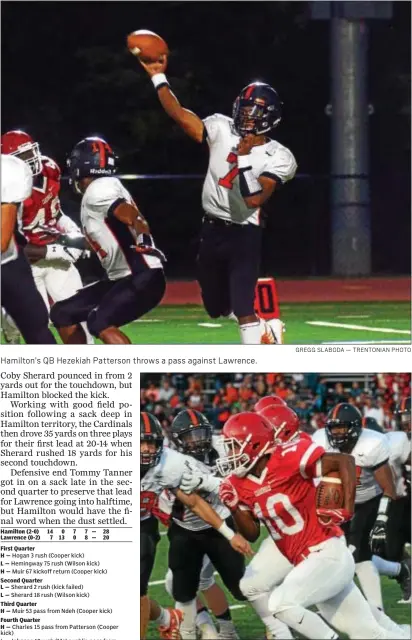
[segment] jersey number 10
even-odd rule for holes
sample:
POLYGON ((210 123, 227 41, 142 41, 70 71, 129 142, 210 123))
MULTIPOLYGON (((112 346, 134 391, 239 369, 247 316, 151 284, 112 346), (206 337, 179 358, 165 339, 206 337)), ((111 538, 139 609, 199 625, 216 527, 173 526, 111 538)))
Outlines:
POLYGON ((255 502, 254 510, 259 519, 265 522, 265 524, 270 533, 273 540, 279 540, 285 535, 293 535, 298 533, 304 529, 304 520, 296 508, 292 504, 288 496, 280 493, 269 497, 266 503, 265 509, 267 512, 269 517, 265 517, 259 504, 255 502), (275 505, 280 504, 281 506, 294 521, 293 525, 287 525, 275 511, 275 505), (283 535, 283 536, 273 527, 272 520, 276 525, 277 527, 283 535))

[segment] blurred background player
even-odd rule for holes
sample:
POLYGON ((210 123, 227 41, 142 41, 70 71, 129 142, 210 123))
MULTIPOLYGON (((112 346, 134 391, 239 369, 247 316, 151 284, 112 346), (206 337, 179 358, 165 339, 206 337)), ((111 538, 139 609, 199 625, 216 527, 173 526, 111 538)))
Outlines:
MULTIPOLYGON (((88 244, 74 221, 62 212, 59 195, 61 173, 57 164, 50 158, 40 154, 39 144, 23 131, 13 130, 2 135, 1 140, 2 153, 18 157, 29 166, 33 175, 33 191, 24 202, 22 216, 22 231, 27 242, 24 248, 25 253, 32 266, 34 281, 48 309, 56 302, 71 296, 83 287, 80 275, 75 264, 85 253, 88 244)), ((3 329, 7 342, 19 343, 19 335, 13 323, 8 322, 6 316, 3 329)), ((93 344, 93 339, 84 323, 83 327, 88 343, 93 344)), ((67 341, 65 332, 63 328, 59 332, 63 342, 67 341)))
POLYGON ((16 242, 15 233, 21 227, 22 205, 23 201, 30 196, 32 188, 32 174, 28 166, 21 160, 13 156, 1 155, 1 192, 2 197, 1 206, 1 303, 7 313, 12 319, 28 344, 54 344, 55 340, 48 328, 48 317, 45 305, 35 285, 30 267, 22 251, 16 242))
POLYGON ((297 167, 293 154, 285 147, 266 135, 280 123, 282 104, 276 91, 268 84, 255 82, 245 87, 233 104, 233 119, 217 113, 202 120, 194 113, 182 107, 172 91, 166 78, 167 56, 163 56, 158 62, 149 63, 140 62, 151 78, 164 110, 183 130, 186 134, 199 143, 207 141, 210 152, 209 166, 203 188, 202 203, 205 212, 198 261, 198 277, 205 309, 212 318, 234 315, 239 323, 242 344, 282 344, 283 323, 277 318, 266 321, 256 316, 254 308, 255 290, 259 274, 262 237, 262 219, 261 208, 277 188, 294 177, 297 167))
MULTIPOLYGON (((411 597, 411 562, 410 555, 405 552, 405 545, 411 541, 411 512, 410 489, 410 464, 411 460, 410 433, 410 398, 404 398, 396 408, 395 413, 397 420, 397 429, 386 433, 386 437, 388 441, 390 454, 389 463, 393 473, 397 498, 391 502, 388 515, 386 541, 385 545, 380 555, 374 555, 372 559, 380 574, 396 579, 402 590, 402 598, 401 603, 410 603, 411 597)), ((368 417, 363 419, 363 427, 383 433, 383 430, 373 418, 368 417)))
POLYGON ((355 458, 357 481, 354 516, 351 521, 342 525, 349 547, 353 552, 356 574, 363 592, 380 624, 386 628, 390 623, 384 613, 381 583, 379 574, 372 560, 373 555, 383 555, 387 543, 388 517, 392 502, 396 500, 396 491, 391 468, 389 464, 390 455, 388 441, 385 435, 362 427, 362 416, 356 407, 347 403, 339 403, 329 412, 324 429, 319 429, 313 436, 313 441, 324 448, 328 452, 340 452, 349 454, 355 458))
POLYGON ((68 342, 77 343, 84 342, 80 323, 86 321, 90 333, 107 344, 130 344, 130 339, 118 328, 139 318, 159 304, 164 294, 165 281, 162 263, 165 257, 155 246, 147 223, 129 193, 114 175, 116 171, 116 159, 111 147, 102 138, 88 137, 76 144, 68 160, 70 178, 75 191, 82 195, 81 210, 82 229, 89 243, 99 258, 107 277, 81 290, 76 294, 54 306, 51 314, 52 320, 57 328, 64 328, 68 335, 68 342))

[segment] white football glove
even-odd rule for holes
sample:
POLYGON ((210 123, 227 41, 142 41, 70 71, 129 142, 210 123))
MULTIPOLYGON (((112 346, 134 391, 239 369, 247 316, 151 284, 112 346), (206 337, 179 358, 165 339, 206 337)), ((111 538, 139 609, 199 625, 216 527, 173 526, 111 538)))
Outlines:
POLYGON ((185 493, 189 494, 201 490, 208 492, 212 492, 217 490, 221 481, 216 478, 210 473, 206 473, 196 469, 192 469, 187 464, 187 469, 183 474, 180 485, 180 489, 185 493))
POLYGON ((74 248, 65 247, 61 245, 57 244, 49 244, 46 248, 46 253, 45 260, 61 260, 72 264, 76 262, 85 254, 90 253, 83 250, 74 248))

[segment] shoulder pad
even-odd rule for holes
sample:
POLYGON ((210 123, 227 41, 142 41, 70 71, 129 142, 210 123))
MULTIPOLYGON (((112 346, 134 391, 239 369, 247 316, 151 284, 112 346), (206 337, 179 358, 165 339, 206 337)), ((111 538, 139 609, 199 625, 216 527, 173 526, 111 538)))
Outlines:
POLYGON ((112 202, 121 197, 123 197, 122 186, 118 178, 114 177, 102 177, 94 180, 90 183, 85 192, 83 197, 86 199, 89 204, 99 204, 108 202, 112 202))
POLYGON ((55 161, 49 157, 43 155, 41 156, 42 168, 42 174, 54 179, 59 180, 61 176, 61 171, 59 167, 55 161))

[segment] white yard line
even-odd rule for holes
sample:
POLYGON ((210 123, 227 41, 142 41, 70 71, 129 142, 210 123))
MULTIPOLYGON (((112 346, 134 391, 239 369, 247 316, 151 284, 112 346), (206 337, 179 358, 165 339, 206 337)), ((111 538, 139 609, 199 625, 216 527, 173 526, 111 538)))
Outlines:
POLYGON ((338 318, 345 319, 362 318, 370 318, 370 315, 340 315, 336 317, 338 318))
POLYGON ((314 326, 328 327, 337 328, 342 328, 352 330, 363 331, 367 331, 392 334, 397 334, 408 335, 412 334, 410 330, 402 330, 387 328, 370 327, 361 325, 346 324, 322 321, 307 321, 306 324, 314 326))
POLYGON ((206 323, 198 323, 198 326, 202 327, 211 328, 218 328, 222 327, 222 324, 213 323, 209 323, 205 322, 206 323))

